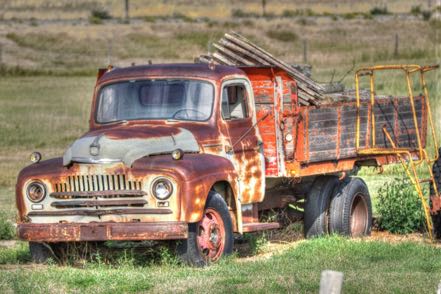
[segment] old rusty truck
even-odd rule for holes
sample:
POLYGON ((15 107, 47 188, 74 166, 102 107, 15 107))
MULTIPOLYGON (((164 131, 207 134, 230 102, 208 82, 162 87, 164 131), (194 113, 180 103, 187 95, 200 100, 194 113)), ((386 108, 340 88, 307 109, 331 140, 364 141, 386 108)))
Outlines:
MULTIPOLYGON (((277 229, 281 224, 268 217, 266 222, 260 217, 269 211, 282 211, 290 205, 304 202, 304 229, 306 237, 335 233, 353 236, 369 235, 371 231, 372 208, 368 188, 363 180, 354 176, 359 168, 365 166, 381 166, 401 161, 411 167, 407 169, 416 184, 437 179, 421 180, 412 172, 419 162, 432 162, 425 149, 427 133, 432 126, 427 87, 424 82, 422 94, 414 95, 411 86, 407 97, 377 97, 374 90, 374 72, 381 70, 402 70, 407 77, 417 72, 422 75, 433 67, 411 66, 380 66, 361 69, 356 73, 357 90, 352 99, 307 106, 298 104, 297 81, 280 68, 264 66, 237 67, 197 63, 145 65, 99 70, 93 95, 88 132, 69 146, 62 157, 40 161, 41 154, 33 152, 32 163, 19 173, 16 188, 16 199, 18 211, 18 237, 29 242, 32 257, 37 262, 45 261, 63 244, 115 240, 139 241, 146 240, 166 240, 176 245, 176 253, 186 262, 193 265, 204 265, 232 252, 235 235, 262 230, 277 229), (358 88, 358 80, 370 76, 372 88, 368 97, 362 97, 358 88)), ((432 204, 437 212, 441 205, 435 183, 432 204)))

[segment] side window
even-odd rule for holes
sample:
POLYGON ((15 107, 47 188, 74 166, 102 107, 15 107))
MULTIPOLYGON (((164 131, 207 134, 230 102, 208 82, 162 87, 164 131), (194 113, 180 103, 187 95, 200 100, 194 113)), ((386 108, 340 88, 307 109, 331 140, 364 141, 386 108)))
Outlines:
POLYGON ((242 84, 233 84, 224 87, 222 91, 222 114, 223 118, 227 120, 242 119, 248 117, 247 100, 248 99, 247 94, 246 87, 242 84))

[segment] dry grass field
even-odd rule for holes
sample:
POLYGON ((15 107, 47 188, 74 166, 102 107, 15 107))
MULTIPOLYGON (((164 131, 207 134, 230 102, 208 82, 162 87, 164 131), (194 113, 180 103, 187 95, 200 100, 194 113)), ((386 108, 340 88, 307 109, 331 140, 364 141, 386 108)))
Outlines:
POLYGON ((410 14, 412 7, 425 7, 426 1, 387 1, 388 15, 371 14, 371 10, 382 6, 381 1, 309 1, 307 5, 299 1, 266 1, 267 17, 260 17, 260 1, 213 1, 205 0, 196 2, 188 1, 131 1, 131 24, 125 24, 122 18, 122 1, 60 1, 33 0, 29 1, 12 1, 4 0, 5 4, 0 10, 0 45, 2 49, 1 62, 9 67, 18 67, 38 73, 51 71, 60 74, 91 74, 100 66, 105 66, 110 62, 116 65, 128 65, 132 63, 187 61, 191 61, 200 54, 212 51, 211 43, 219 38, 224 32, 232 30, 240 32, 287 61, 295 63, 303 63, 303 43, 307 42, 307 62, 311 64, 318 79, 329 81, 335 70, 335 78, 339 78, 352 67, 375 63, 405 62, 422 63, 433 63, 437 61, 437 53, 440 49, 440 22, 435 18, 425 21, 421 14, 410 14), (111 18, 102 20, 102 24, 96 24, 88 18, 94 10, 104 11, 111 18), (395 34, 399 39, 398 51, 395 55, 395 34))
MULTIPOLYGON (((124 1, 98 0, 78 0, 74 1, 64 0, 55 1, 45 0, 2 0, 4 7, 0 14, 3 19, 39 19, 43 20, 54 19, 64 19, 75 20, 80 18, 87 19, 91 10, 95 8, 102 8, 106 10, 114 17, 124 17, 124 1)), ((192 18, 204 17, 216 19, 230 19, 232 10, 239 9, 249 13, 262 14, 261 0, 244 0, 240 1, 226 0, 217 1, 211 0, 180 0, 168 1, 130 0, 130 14, 134 17, 157 16, 167 16, 175 14, 183 14, 192 18)), ((379 7, 387 4, 388 10, 395 13, 408 13, 412 7, 419 5, 426 6, 428 2, 423 0, 391 0, 387 1, 373 0, 362 1, 352 0, 312 0, 308 1, 292 0, 266 0, 266 10, 267 14, 280 14, 285 11, 310 10, 316 13, 328 13, 335 14, 359 12, 368 12, 375 6, 379 7)), ((434 6, 436 1, 432 1, 434 6)))
MULTIPOLYGON (((123 19, 123 1, 98 0, 94 1, 1 0, 0 9, 0 213, 12 222, 15 216, 14 199, 15 178, 19 170, 28 164, 29 152, 39 149, 45 158, 59 156, 72 141, 87 130, 88 116, 96 69, 107 65, 126 66, 132 63, 191 62, 197 55, 213 51, 211 44, 231 29, 243 34, 277 56, 291 63, 304 63, 303 46, 307 44, 307 63, 312 65, 314 79, 325 82, 341 80, 348 87, 353 87, 353 69, 367 65, 403 63, 430 64, 439 63, 441 55, 441 21, 432 2, 430 20, 424 15, 428 1, 393 0, 388 1, 266 0, 266 16, 262 17, 261 1, 242 1, 186 0, 164 1, 131 0, 130 24, 123 19), (91 16, 96 11, 107 14, 102 17, 91 16), (397 54, 395 50, 396 34, 399 40, 397 54), (384 9, 386 3, 388 10, 378 13, 375 9, 384 9)), ((0 275, 0 293, 81 292, 203 292, 209 290, 216 292, 317 292, 319 271, 329 267, 346 272, 345 293, 434 292, 441 276, 440 250, 436 247, 414 242, 391 245, 375 239, 351 241, 333 238, 286 244, 286 250, 273 254, 268 249, 254 258, 232 258, 219 265, 200 270, 181 267, 165 257, 158 263, 141 265, 127 256, 111 265, 97 263, 87 264, 82 268, 30 265, 26 245, 21 243, 10 249, 0 250, 0 275)), ((403 94, 404 84, 398 75, 383 75, 378 78, 379 90, 387 94, 403 94)), ((437 126, 440 131, 441 71, 436 71, 429 78, 437 126)), ((375 197, 377 189, 393 178, 395 170, 389 169, 382 177, 370 170, 361 171, 375 197)))

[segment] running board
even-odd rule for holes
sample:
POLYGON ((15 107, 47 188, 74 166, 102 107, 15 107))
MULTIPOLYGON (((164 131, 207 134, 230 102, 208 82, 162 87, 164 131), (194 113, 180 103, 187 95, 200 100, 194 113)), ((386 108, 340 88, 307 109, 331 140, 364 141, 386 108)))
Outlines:
POLYGON ((243 224, 243 232, 252 232, 266 230, 277 229, 281 227, 279 223, 275 222, 269 223, 262 223, 256 222, 258 223, 247 223, 243 224))

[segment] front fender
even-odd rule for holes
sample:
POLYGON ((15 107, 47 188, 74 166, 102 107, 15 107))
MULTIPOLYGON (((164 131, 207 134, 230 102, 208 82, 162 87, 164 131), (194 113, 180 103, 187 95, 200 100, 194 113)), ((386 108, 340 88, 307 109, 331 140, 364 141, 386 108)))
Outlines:
POLYGON ((236 201, 239 194, 238 180, 238 176, 231 161, 223 157, 210 154, 185 154, 182 160, 175 160, 169 155, 151 157, 135 162, 134 169, 141 165, 147 169, 152 169, 167 170, 172 173, 177 174, 178 178, 182 179, 179 184, 180 220, 189 223, 197 222, 201 219, 207 198, 210 190, 216 182, 225 181, 229 183, 236 201))
POLYGON ((201 168, 200 176, 194 178, 190 181, 186 183, 185 187, 182 192, 181 203, 181 216, 182 220, 191 223, 199 221, 202 217, 208 195, 214 184, 218 182, 228 182, 232 190, 236 203, 238 200, 239 191, 238 180, 238 176, 232 164, 228 159, 214 155, 209 155, 202 160, 196 159, 196 168, 201 168))

